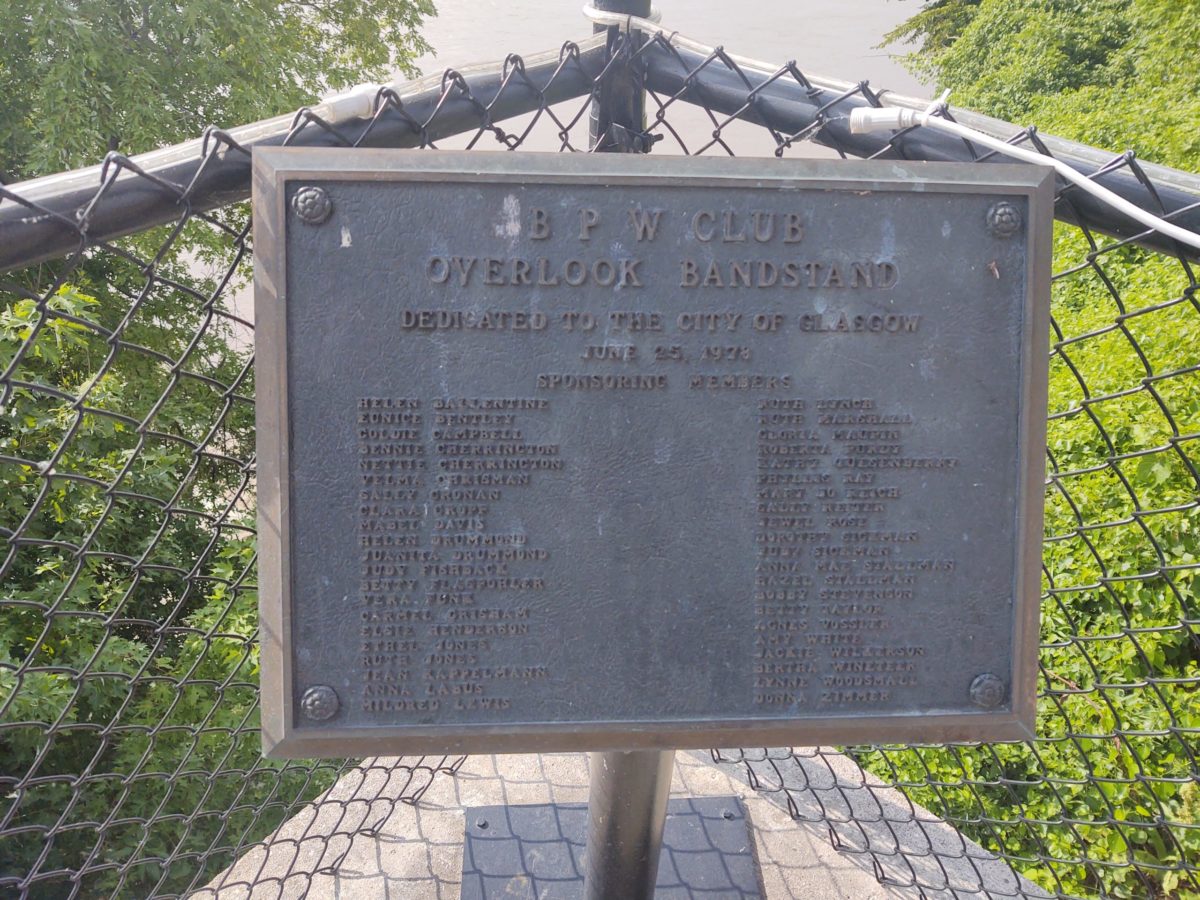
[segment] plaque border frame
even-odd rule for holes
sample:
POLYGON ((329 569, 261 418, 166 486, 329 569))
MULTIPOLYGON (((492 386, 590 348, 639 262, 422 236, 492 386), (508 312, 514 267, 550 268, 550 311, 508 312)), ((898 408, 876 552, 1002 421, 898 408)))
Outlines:
POLYGON ((254 149, 252 185, 254 276, 261 731, 264 756, 272 758, 353 757, 380 755, 694 749, 709 747, 1024 740, 1034 739, 1043 518, 1054 175, 1049 167, 996 163, 674 157, 609 154, 258 147, 254 149), (791 720, 750 718, 731 720, 544 722, 473 725, 334 727, 296 723, 291 658, 290 528, 286 316, 280 314, 286 299, 286 183, 303 178, 327 181, 375 181, 576 184, 596 180, 615 186, 755 187, 1021 196, 1027 198, 1025 295, 1020 357, 1016 566, 1011 665, 1007 705, 994 711, 816 716, 791 720))

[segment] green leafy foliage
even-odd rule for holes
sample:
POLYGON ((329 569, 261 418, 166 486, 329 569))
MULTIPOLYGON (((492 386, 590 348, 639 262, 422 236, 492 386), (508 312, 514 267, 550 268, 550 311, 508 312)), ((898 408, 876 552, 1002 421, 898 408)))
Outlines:
POLYGON ((326 90, 337 90, 399 68, 428 47, 415 29, 433 10, 432 0, 237 0, 144 0, 7 0, 0 8, 0 177, 7 182, 95 162, 108 150, 135 153, 198 136, 208 124, 232 126, 290 112, 326 90))
MULTIPOLYGON (((1200 382, 1195 371, 1200 322, 1192 270, 1178 261, 1131 247, 1095 254, 1083 233, 1061 225, 1056 230, 1054 287, 1042 617, 1041 686, 1036 742, 980 746, 881 748, 857 751, 859 761, 1009 860, 1029 879, 1068 896, 1200 898, 1195 869, 1200 853, 1200 594, 1200 515, 1196 510, 1200 382)), ((1132 148, 1156 161, 1195 171, 1200 163, 1200 73, 1183 58, 1200 37, 1200 5, 1192 0, 936 0, 891 36, 917 42, 913 67, 953 92, 953 103, 1108 149, 1132 148)))
POLYGON ((290 810, 329 784, 336 766, 308 770, 261 761, 257 725, 258 664, 252 492, 253 410, 248 348, 225 318, 212 315, 205 301, 218 276, 206 281, 194 254, 180 251, 161 261, 155 280, 109 256, 79 270, 44 302, 17 296, 0 309, 0 365, 17 364, 11 378, 18 383, 0 419, 0 527, 16 535, 0 599, 0 755, 7 778, 9 825, 0 860, 0 874, 48 876, 32 885, 32 897, 65 896, 55 870, 86 868, 81 896, 147 896, 201 882, 232 857, 212 850, 264 835, 290 810))
POLYGON ((887 40, 915 42, 920 48, 907 58, 913 69, 944 88, 951 88, 953 104, 1119 152, 1129 149, 1150 160, 1194 171, 1200 156, 1200 69, 1187 63, 1187 55, 1200 39, 1200 4, 1195 0, 935 0, 889 35, 887 40))
MULTIPOLYGON (((66 269, 61 262, 6 276, 13 288, 0 296, 0 371, 7 372, 0 423, 0 782, 3 786, 0 876, 29 879, 29 897, 146 897, 198 887, 332 782, 341 764, 263 761, 258 728, 251 335, 228 300, 245 286, 247 209, 235 205, 174 230, 162 227, 121 241, 119 252, 87 250, 66 269)), ((292 111, 320 94, 393 71, 426 46, 414 29, 433 10, 429 0, 125 2, 121 0, 11 1, 0 8, 0 180, 22 179, 99 161, 110 148, 132 154, 199 135, 207 124, 232 126, 292 111)))

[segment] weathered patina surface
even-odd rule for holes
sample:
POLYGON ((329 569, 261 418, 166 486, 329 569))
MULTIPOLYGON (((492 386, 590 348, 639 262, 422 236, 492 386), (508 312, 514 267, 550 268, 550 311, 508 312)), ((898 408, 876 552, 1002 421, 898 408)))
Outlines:
POLYGON ((1050 182, 1042 171, 1018 167, 353 151, 268 151, 255 156, 264 744, 276 755, 358 755, 376 752, 702 746, 741 743, 1020 737, 1032 721, 1045 404, 1050 182))

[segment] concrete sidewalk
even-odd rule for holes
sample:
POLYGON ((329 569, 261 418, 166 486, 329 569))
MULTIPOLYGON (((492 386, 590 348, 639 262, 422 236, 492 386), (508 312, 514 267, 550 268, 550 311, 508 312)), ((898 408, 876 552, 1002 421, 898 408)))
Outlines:
MULTIPOLYGON (((199 900, 282 900, 288 898, 375 900, 458 900, 463 856, 464 808, 504 804, 586 803, 588 790, 587 754, 469 756, 454 776, 438 773, 415 804, 399 800, 412 797, 412 771, 391 759, 367 760, 342 778, 328 793, 289 821, 193 897, 199 900)), ((813 770, 789 756, 795 774, 769 757, 715 766, 707 753, 678 753, 671 797, 741 796, 751 826, 767 899, 880 900, 884 898, 1049 897, 1013 875, 1007 866, 927 813, 914 820, 913 808, 897 791, 864 782, 864 774, 848 759, 826 752, 814 757, 813 770), (871 796, 872 810, 857 823, 854 808, 837 809, 833 794, 846 797, 846 787, 871 796), (881 885, 875 873, 880 857, 904 861, 893 870, 879 869, 903 886, 881 885), (772 774, 748 775, 766 760, 772 774), (760 790, 752 789, 745 779, 757 776, 760 790), (838 833, 839 823, 853 826, 852 832, 838 833), (789 796, 796 819, 786 807, 789 796), (836 850, 831 837, 846 849, 836 850)))

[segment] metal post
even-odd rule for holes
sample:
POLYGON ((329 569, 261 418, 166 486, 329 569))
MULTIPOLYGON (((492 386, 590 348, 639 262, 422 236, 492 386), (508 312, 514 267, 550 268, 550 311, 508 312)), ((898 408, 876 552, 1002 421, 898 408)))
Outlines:
MULTIPOLYGON (((674 751, 592 752, 589 757, 590 777, 584 900, 653 900, 674 759, 674 751)), ((642 77, 630 66, 611 69, 592 105, 590 120, 590 146, 599 152, 636 152, 646 149, 639 144, 644 128, 645 97, 642 77)), ((594 9, 646 18, 651 15, 651 0, 590 0, 594 9)), ((615 52, 618 35, 610 28, 609 53, 615 52)), ((597 24, 594 31, 605 31, 607 26, 597 24)))
MULTIPOLYGON (((642 152, 645 148, 640 145, 641 136, 644 132, 645 100, 643 78, 633 67, 625 66, 611 71, 600 87, 596 101, 592 105, 590 120, 590 146, 601 152, 642 152)), ((594 9, 645 18, 651 15, 651 0, 592 0, 591 5, 594 9)), ((618 39, 614 29, 610 34, 609 51, 613 53, 618 39)), ((606 26, 596 24, 595 32, 605 31, 606 26)))
POLYGON ((592 752, 589 760, 590 772, 585 889, 585 900, 653 900, 674 760, 674 751, 592 752))

